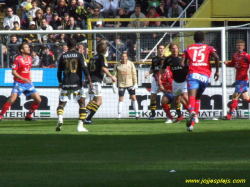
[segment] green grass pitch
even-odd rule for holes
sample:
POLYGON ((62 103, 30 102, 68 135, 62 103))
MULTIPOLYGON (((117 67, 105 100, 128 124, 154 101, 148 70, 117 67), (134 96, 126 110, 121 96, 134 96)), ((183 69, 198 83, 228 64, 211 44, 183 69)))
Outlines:
POLYGON ((95 125, 84 125, 90 132, 77 132, 77 119, 65 121, 61 132, 55 132, 56 120, 42 120, 34 122, 27 122, 19 120, 5 120, 0 122, 0 187, 62 187, 66 186, 73 187, 83 186, 90 187, 155 187, 200 186, 200 184, 187 184, 185 179, 231 179, 246 179, 245 183, 239 184, 211 184, 207 186, 250 186, 250 125, 249 120, 215 121, 201 120, 192 133, 186 131, 185 121, 178 124, 165 124, 165 119, 159 119, 152 121, 142 119, 138 121, 131 119, 116 120, 112 119, 94 119, 95 125), (173 169, 177 172, 169 172, 173 169))

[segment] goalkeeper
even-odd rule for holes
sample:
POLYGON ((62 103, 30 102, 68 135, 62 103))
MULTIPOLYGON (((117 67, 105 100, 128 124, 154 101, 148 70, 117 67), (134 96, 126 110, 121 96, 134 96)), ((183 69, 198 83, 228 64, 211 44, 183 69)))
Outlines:
POLYGON ((117 91, 119 95, 118 110, 118 120, 121 119, 122 110, 122 106, 123 104, 125 91, 127 90, 130 95, 131 101, 132 99, 132 104, 135 112, 136 120, 139 120, 138 107, 137 99, 136 98, 135 91, 138 87, 137 80, 136 69, 133 63, 134 62, 129 61, 128 58, 127 53, 123 53, 121 57, 121 62, 115 65, 114 70, 114 76, 117 77, 118 77, 118 88, 117 88, 116 83, 113 83, 113 89, 114 93, 117 93, 117 91), (118 91, 119 89, 119 93, 118 91))

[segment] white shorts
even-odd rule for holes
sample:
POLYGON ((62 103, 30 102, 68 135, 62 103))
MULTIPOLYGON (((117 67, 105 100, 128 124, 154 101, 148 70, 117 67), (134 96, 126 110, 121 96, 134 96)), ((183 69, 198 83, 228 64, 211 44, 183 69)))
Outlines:
POLYGON ((94 95, 96 97, 102 97, 102 90, 101 83, 99 82, 95 82, 91 84, 93 84, 93 90, 90 90, 90 88, 88 84, 89 93, 90 95, 94 95))
POLYGON ((187 92, 187 82, 185 81, 181 83, 178 83, 173 80, 173 95, 176 96, 180 95, 187 92))
POLYGON ((156 82, 154 77, 153 76, 153 80, 151 84, 151 93, 154 94, 158 94, 159 88, 158 83, 156 82))
POLYGON ((85 92, 83 88, 82 88, 78 90, 63 90, 62 88, 60 94, 59 99, 60 101, 65 102, 69 100, 71 100, 71 96, 73 93, 73 98, 74 100, 78 100, 82 98, 82 97, 84 98, 86 97, 85 92))

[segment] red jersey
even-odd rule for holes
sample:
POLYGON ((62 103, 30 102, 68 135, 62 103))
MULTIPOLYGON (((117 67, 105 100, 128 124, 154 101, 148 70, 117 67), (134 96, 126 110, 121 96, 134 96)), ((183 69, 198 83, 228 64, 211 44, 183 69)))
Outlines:
MULTIPOLYGON (((25 78, 30 79, 30 71, 32 64, 32 60, 31 56, 27 56, 25 59, 23 56, 19 55, 15 58, 14 62, 12 66, 12 70, 16 70, 17 73, 21 76, 25 78)), ((22 80, 16 77, 14 77, 14 81, 16 81, 22 83, 27 83, 22 80)))
MULTIPOLYGON (((168 65, 164 74, 162 74, 161 79, 162 84, 165 90, 169 90, 173 91, 172 85, 173 81, 173 76, 172 71, 171 71, 169 66, 168 65)), ((159 71, 158 71, 155 76, 155 79, 157 83, 159 79, 159 71)))
POLYGON ((183 54, 183 57, 187 58, 189 62, 189 74, 196 73, 202 74, 207 76, 210 77, 211 73, 210 55, 211 53, 216 51, 214 48, 214 47, 206 45, 207 44, 195 43, 197 44, 193 44, 186 48, 183 54))
POLYGON ((247 53, 243 51, 239 53, 237 52, 236 51, 233 55, 232 61, 227 64, 227 66, 231 67, 235 67, 236 71, 236 81, 239 80, 247 81, 249 79, 248 76, 248 72, 250 60, 250 55, 247 53))

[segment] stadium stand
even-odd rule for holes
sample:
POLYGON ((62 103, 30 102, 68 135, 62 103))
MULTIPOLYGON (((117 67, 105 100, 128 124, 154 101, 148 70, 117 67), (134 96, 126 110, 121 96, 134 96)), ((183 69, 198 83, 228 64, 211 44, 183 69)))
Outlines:
MULTIPOLYGON (((36 26, 31 29, 36 29, 41 28, 41 24, 42 16, 48 20, 47 24, 53 27, 53 30, 62 29, 73 30, 80 27, 84 30, 88 18, 92 18, 98 12, 100 19, 105 18, 115 18, 106 9, 103 13, 104 8, 101 4, 102 1, 97 1, 67 0, 26 0, 28 1, 18 0, 7 1, 0 0, 1 9, 0 18, 0 29, 4 30, 8 30, 8 27, 3 29, 3 21, 6 16, 6 8, 11 5, 15 15, 19 16, 21 21, 20 28, 24 30, 30 29, 34 22, 36 26), (75 27, 71 27, 69 22, 69 17, 73 17, 75 23, 75 27), (51 5, 50 11, 47 12, 48 5, 51 5)), ((126 39, 128 35, 123 35, 119 44, 114 42, 114 37, 110 35, 104 37, 102 36, 95 36, 100 39, 107 39, 111 45, 109 47, 108 59, 117 61, 120 55, 118 55, 124 51, 130 51, 134 55, 129 55, 131 60, 137 60, 134 58, 135 54, 134 49, 136 45, 135 40, 136 36, 132 34, 129 36, 130 40, 126 39), (118 53, 116 56, 113 52, 118 53), (113 42, 116 45, 112 45, 113 42)), ((132 27, 128 22, 122 22, 123 25, 112 22, 102 22, 101 20, 92 24, 92 25, 98 28, 104 27, 108 27, 112 28, 117 27, 132 27)), ((32 50, 35 50, 41 59, 41 52, 45 45, 48 45, 47 39, 45 39, 43 43, 35 39, 35 35, 32 40, 23 40, 28 42, 32 41, 32 50)), ((65 43, 69 37, 73 37, 73 35, 50 35, 52 43, 57 42, 62 46, 65 43)), ((155 43, 157 38, 154 38, 146 43, 149 45, 140 51, 143 58, 149 49, 153 47, 153 43, 155 43)), ((135 12, 127 8, 123 8, 125 5, 119 3, 117 10, 117 14, 119 15, 119 9, 122 8, 124 9, 126 16, 120 15, 120 17, 128 17, 135 12)), ((1 40, 3 44, 7 45, 7 49, 14 47, 10 45, 10 35, 2 36, 0 37, 5 38, 1 40)), ((147 13, 152 7, 141 6, 142 10, 140 11, 147 13)), ((57 52, 53 51, 55 47, 49 45, 49 48, 53 54, 57 52)), ((144 21, 142 27, 147 27, 148 23, 144 21)), ((135 1, 135 3, 143 4, 143 1, 135 1)), ((18 41, 22 41, 26 35, 18 41)), ((146 39, 147 35, 141 37, 146 39)), ((9 62, 7 67, 10 67, 10 60, 9 62)), ((87 43, 85 39, 83 43, 87 43)), ((161 4, 165 3, 162 0, 161 4)), ((164 26, 164 21, 161 26, 164 26)), ((163 41, 166 43, 170 41, 163 41)), ((50 26, 46 26, 47 29, 50 26)), ((176 1, 171 1, 172 3, 176 1)), ((86 36, 81 37, 85 38, 86 36)))

